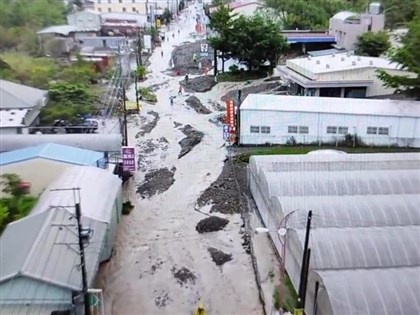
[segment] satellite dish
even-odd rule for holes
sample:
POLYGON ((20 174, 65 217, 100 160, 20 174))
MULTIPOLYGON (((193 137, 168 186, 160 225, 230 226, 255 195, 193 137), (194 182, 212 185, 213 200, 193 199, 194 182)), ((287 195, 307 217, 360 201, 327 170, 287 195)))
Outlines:
POLYGON ((287 233, 287 229, 283 228, 280 228, 278 231, 278 235, 281 236, 285 236, 287 233))

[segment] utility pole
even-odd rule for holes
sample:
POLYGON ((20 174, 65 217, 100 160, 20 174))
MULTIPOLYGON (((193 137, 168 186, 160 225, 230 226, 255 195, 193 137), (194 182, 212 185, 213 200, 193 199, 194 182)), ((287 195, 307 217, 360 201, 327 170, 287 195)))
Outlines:
POLYGON ((124 146, 128 146, 128 135, 127 118, 126 99, 126 91, 124 86, 123 88, 123 112, 124 136, 124 146))
POLYGON ((312 213, 311 209, 308 214, 306 227, 306 231, 304 244, 303 255, 302 259, 301 270, 299 286, 298 296, 297 309, 304 309, 305 304, 306 290, 307 279, 309 267, 310 249, 308 249, 310 232, 311 227, 312 213))
POLYGON ((89 315, 91 314, 90 310, 89 299, 88 287, 87 278, 86 265, 84 248, 82 232, 81 214, 81 210, 80 203, 76 203, 75 206, 75 212, 77 221, 78 233, 79 247, 81 264, 82 276, 82 287, 84 299, 84 303, 85 315, 89 315))

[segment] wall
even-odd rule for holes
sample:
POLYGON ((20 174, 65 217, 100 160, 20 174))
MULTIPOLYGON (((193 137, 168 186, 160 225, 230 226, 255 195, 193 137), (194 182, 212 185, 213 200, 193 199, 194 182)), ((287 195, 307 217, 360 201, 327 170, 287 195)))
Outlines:
POLYGON ((28 303, 42 300, 46 304, 50 303, 59 304, 71 304, 72 300, 71 291, 60 287, 48 285, 48 284, 25 277, 17 277, 0 284, 0 300, 0 304, 13 303, 26 304, 28 303))
POLYGON ((82 12, 77 12, 73 14, 68 15, 67 18, 68 24, 77 26, 79 29, 84 30, 97 30, 100 28, 101 24, 101 19, 99 14, 97 14, 90 12, 84 11, 80 11, 82 12))
POLYGON ((13 134, 18 134, 19 132, 18 133, 18 128, 14 127, 0 127, 0 135, 13 134))
POLYGON ((66 163, 43 159, 39 158, 29 160, 20 162, 7 165, 1 166, 1 174, 10 173, 14 173, 19 175, 23 181, 31 182, 31 195, 36 197, 59 175, 66 169, 75 165, 66 163))
POLYGON ((115 12, 122 13, 124 12, 129 13, 133 13, 146 14, 146 7, 145 1, 134 0, 135 2, 131 0, 121 0, 121 4, 119 0, 100 0, 102 1, 95 0, 95 10, 105 13, 110 12, 115 12), (125 7, 125 12, 124 10, 125 7))
POLYGON ((380 145, 384 146, 393 145, 403 146, 420 147, 420 118, 355 115, 332 114, 326 113, 312 113, 269 111, 257 111, 241 110, 241 125, 240 144, 286 144, 292 137, 299 143, 315 143, 324 142, 334 143, 345 139, 345 134, 331 134, 327 133, 327 126, 338 127, 348 127, 348 134, 356 134, 365 143, 371 145, 380 145), (367 134, 367 127, 388 128, 389 135, 371 135, 367 134), (307 134, 297 133, 288 133, 288 125, 293 126, 307 126, 309 129, 307 134), (270 127, 270 134, 250 133, 250 126, 265 126, 270 127))
POLYGON ((112 216, 111 223, 109 224, 104 246, 102 253, 101 252, 100 263, 108 260, 111 258, 114 244, 117 234, 119 222, 120 222, 122 213, 122 186, 120 186, 118 193, 114 202, 112 206, 112 216))

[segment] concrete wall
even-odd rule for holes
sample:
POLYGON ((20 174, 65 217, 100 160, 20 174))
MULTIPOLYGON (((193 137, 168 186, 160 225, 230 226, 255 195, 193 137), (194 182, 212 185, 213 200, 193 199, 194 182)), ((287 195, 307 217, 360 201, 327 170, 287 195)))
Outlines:
POLYGON ((332 134, 327 133, 327 127, 348 127, 348 134, 356 134, 365 144, 386 146, 392 145, 416 147, 420 147, 420 118, 378 116, 334 114, 324 113, 313 113, 270 111, 257 111, 241 110, 240 144, 286 144, 292 137, 299 143, 317 143, 321 142, 336 143, 345 138, 345 134, 336 133, 332 134), (367 127, 388 128, 389 135, 373 135, 367 134, 367 127), (270 134, 250 133, 251 126, 265 126, 270 127, 270 134), (308 133, 288 133, 288 126, 298 126, 308 127, 308 133))
POLYGON ((7 165, 1 166, 1 174, 12 173, 19 175, 23 181, 31 183, 31 195, 36 197, 43 192, 46 187, 59 175, 65 170, 70 167, 75 166, 72 164, 38 158, 20 162, 7 165))
POLYGON ((44 304, 52 303, 55 304, 72 304, 72 298, 71 291, 60 287, 50 285, 24 277, 18 277, 0 284, 0 301, 1 304, 5 303, 24 304, 42 300, 44 304))
POLYGON ((1 127, 0 130, 0 135, 12 135, 19 134, 19 133, 18 129, 20 128, 14 127, 1 127))

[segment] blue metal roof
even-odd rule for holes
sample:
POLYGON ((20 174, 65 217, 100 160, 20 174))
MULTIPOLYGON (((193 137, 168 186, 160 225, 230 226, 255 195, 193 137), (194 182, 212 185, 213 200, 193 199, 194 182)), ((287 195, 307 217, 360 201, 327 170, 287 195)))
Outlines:
POLYGON ((2 153, 0 153, 0 165, 4 166, 5 165, 37 158, 41 158, 78 165, 98 166, 98 160, 102 167, 104 155, 103 153, 74 147, 51 143, 39 145, 2 153))
POLYGON ((315 37, 307 36, 309 37, 301 37, 303 36, 297 37, 289 36, 287 37, 287 41, 289 44, 302 43, 333 43, 335 42, 335 38, 333 36, 315 37))

